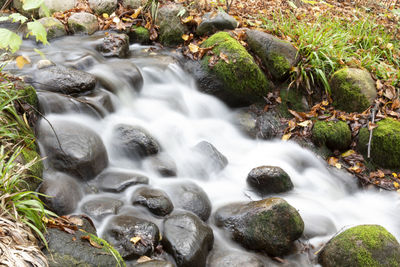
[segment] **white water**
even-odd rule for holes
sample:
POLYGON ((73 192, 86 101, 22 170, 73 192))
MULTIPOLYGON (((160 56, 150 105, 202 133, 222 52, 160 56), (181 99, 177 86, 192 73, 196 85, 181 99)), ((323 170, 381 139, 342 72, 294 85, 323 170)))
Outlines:
MULTIPOLYGON (((399 194, 390 192, 379 192, 375 189, 367 190, 358 189, 356 179, 343 172, 331 172, 323 161, 319 159, 312 153, 291 142, 255 140, 248 138, 234 126, 233 112, 217 99, 197 91, 193 80, 177 64, 165 62, 165 57, 151 56, 141 57, 135 56, 128 60, 138 66, 144 78, 144 85, 140 94, 135 94, 128 84, 113 73, 108 66, 106 61, 90 49, 84 48, 85 43, 79 44, 71 38, 54 43, 50 48, 43 49, 49 59, 61 64, 85 54, 90 54, 98 60, 94 67, 84 70, 114 81, 117 90, 116 111, 99 121, 82 115, 52 115, 47 118, 52 121, 60 118, 79 122, 94 129, 102 138, 109 152, 110 166, 115 168, 130 169, 143 173, 150 178, 150 185, 160 188, 177 180, 189 179, 202 187, 210 198, 214 211, 222 205, 235 201, 259 200, 260 198, 246 187, 246 176, 252 168, 263 165, 273 165, 282 167, 290 176, 295 189, 287 193, 274 195, 282 197, 298 210, 304 220, 306 229, 303 241, 308 242, 316 248, 311 251, 316 251, 333 235, 341 229, 361 224, 381 224, 400 240, 400 227, 399 194), (143 127, 157 139, 161 146, 175 161, 178 167, 178 178, 163 178, 146 168, 137 169, 127 160, 116 160, 110 151, 110 135, 112 127, 120 122, 143 127), (191 175, 193 171, 185 162, 190 155, 189 149, 202 140, 210 142, 229 159, 229 164, 224 170, 205 179, 195 178, 191 175), (309 240, 310 232, 314 233, 309 240)), ((129 194, 133 191, 130 187, 120 198, 128 204, 129 194)), ((310 265, 304 258, 296 264, 300 266, 310 265)), ((144 47, 132 46, 136 54, 144 47)), ((239 247, 225 239, 225 245, 239 247)), ((226 238, 215 231, 216 235, 222 239, 226 238)), ((100 232, 104 225, 98 224, 100 232)), ((291 258, 292 263, 296 263, 296 258, 291 258)), ((31 54, 32 61, 37 58, 31 54)))

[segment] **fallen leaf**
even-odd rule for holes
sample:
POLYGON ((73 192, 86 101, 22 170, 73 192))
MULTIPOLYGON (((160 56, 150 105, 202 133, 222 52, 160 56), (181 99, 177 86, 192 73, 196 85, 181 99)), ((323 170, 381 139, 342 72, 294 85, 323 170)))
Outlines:
POLYGON ((141 256, 137 261, 137 263, 142 263, 147 262, 153 260, 149 257, 145 256, 141 256))
POLYGON ((228 65, 230 62, 227 55, 222 52, 220 52, 220 55, 219 55, 222 60, 224 60, 228 65))
POLYGON ((189 16, 183 19, 181 19, 182 23, 184 23, 185 24, 190 22, 193 21, 193 16, 189 16))
POLYGON ((197 53, 199 50, 199 46, 198 46, 194 44, 190 43, 188 46, 189 49, 191 53, 197 53))
POLYGON ((308 120, 304 121, 300 123, 297 124, 302 127, 306 127, 310 125, 311 123, 312 125, 312 121, 311 120, 308 120))
POLYGON ((184 41, 188 41, 190 36, 188 34, 184 34, 183 33, 182 38, 184 41))
POLYGON ((398 175, 396 173, 392 173, 392 175, 394 178, 398 178, 398 175))
POLYGON ((141 13, 142 9, 141 5, 138 9, 136 9, 134 13, 130 16, 132 19, 136 19, 141 13))
POLYGON ((329 162, 327 163, 331 166, 336 166, 334 165, 338 164, 338 158, 334 157, 329 157, 327 162, 329 162))
POLYGON ((290 139, 291 135, 291 133, 290 133, 283 135, 281 139, 281 140, 286 141, 290 139))
POLYGON ((393 182, 394 187, 397 189, 400 187, 399 183, 395 182, 393 182))
POLYGON ((132 242, 135 246, 141 239, 141 237, 135 236, 136 237, 132 237, 130 240, 130 242, 132 242))
POLYGON ((341 154, 342 157, 347 157, 353 155, 355 153, 357 153, 353 150, 351 149, 341 154))
POLYGON ((18 56, 16 59, 16 64, 19 69, 22 69, 26 64, 30 64, 31 62, 29 58, 30 57, 22 56, 18 56))
POLYGON ((91 235, 84 235, 86 236, 81 236, 82 241, 83 240, 86 240, 90 242, 88 243, 92 244, 90 245, 96 248, 100 248, 104 247, 102 246, 95 241, 89 236, 91 235))

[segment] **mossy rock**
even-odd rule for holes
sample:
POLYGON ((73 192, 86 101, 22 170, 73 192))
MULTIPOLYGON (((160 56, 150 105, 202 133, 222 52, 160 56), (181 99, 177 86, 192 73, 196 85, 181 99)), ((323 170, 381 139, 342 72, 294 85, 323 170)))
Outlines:
MULTIPOLYGON (((378 127, 373 130, 371 142, 371 149, 370 154, 372 162, 384 168, 389 168, 399 170, 400 168, 400 122, 390 118, 385 118, 387 119, 382 120, 377 123, 378 127)), ((369 137, 370 134, 368 128, 362 128, 359 133, 358 142, 358 149, 364 156, 367 160, 367 153, 369 137)))
POLYGON ((177 15, 185 8, 181 5, 170 3, 163 6, 159 9, 156 23, 159 27, 159 40, 162 45, 170 47, 173 47, 183 43, 182 35, 186 32, 186 28, 181 22, 181 17, 177 15))
POLYGON ((222 88, 223 94, 219 97, 229 104, 232 103, 237 103, 246 104, 255 102, 262 99, 272 88, 271 82, 267 80, 265 76, 252 57, 240 43, 229 35, 227 32, 218 32, 207 39, 202 45, 203 48, 213 47, 212 52, 217 56, 222 54, 226 55, 228 60, 226 61, 220 58, 217 61, 211 68, 209 65, 210 55, 204 56, 201 62, 202 65, 205 70, 222 82, 224 88, 222 88))
POLYGON ((45 17, 38 20, 42 25, 43 25, 46 30, 47 34, 47 38, 48 40, 59 37, 67 35, 67 34, 66 30, 64 26, 58 19, 51 17, 45 17))
POLYGON ((319 146, 325 145, 332 150, 345 150, 350 146, 351 142, 351 131, 349 127, 346 122, 340 121, 335 122, 333 121, 317 121, 314 125, 312 131, 312 138, 315 144, 319 146))
POLYGON ((26 147, 22 149, 21 154, 24 165, 25 164, 29 163, 34 160, 37 162, 29 168, 28 174, 28 178, 24 180, 26 183, 22 185, 23 187, 24 188, 30 191, 35 191, 38 187, 42 179, 43 169, 43 163, 40 156, 36 151, 36 150, 26 147))
POLYGON ((303 102, 303 97, 304 97, 300 90, 293 88, 288 90, 285 88, 280 90, 281 103, 278 107, 278 112, 279 110, 280 115, 286 118, 290 118, 294 116, 288 111, 290 109, 295 111, 302 112, 306 111, 306 108, 304 103, 303 102))
POLYGON ((376 90, 375 83, 368 71, 354 68, 344 68, 334 73, 330 81, 331 92, 334 106, 339 109, 348 112, 361 112, 368 108, 373 102, 376 96, 376 90))
POLYGON ((148 44, 151 42, 150 39, 150 35, 149 30, 142 26, 137 26, 135 25, 131 27, 129 32, 128 33, 131 44, 132 43, 148 44))
POLYGON ((378 225, 358 225, 360 226, 353 227, 341 233, 330 240, 326 245, 320 254, 318 259, 320 264, 324 267, 342 267, 346 266, 369 267, 396 267, 400 266, 400 246, 396 238, 383 227, 378 225))
POLYGON ((22 82, 17 82, 16 84, 15 82, 15 87, 18 91, 18 97, 20 97, 23 101, 31 106, 37 110, 39 107, 39 102, 37 94, 35 88, 22 82))

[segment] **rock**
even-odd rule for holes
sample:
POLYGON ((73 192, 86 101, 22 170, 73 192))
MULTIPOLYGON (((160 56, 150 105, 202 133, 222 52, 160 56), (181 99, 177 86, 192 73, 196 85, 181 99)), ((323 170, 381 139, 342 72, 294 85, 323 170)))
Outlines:
POLYGON ((264 66, 265 66, 275 79, 280 80, 284 79, 288 74, 292 67, 296 65, 298 60, 297 55, 297 49, 293 45, 288 42, 279 39, 272 35, 256 30, 246 30, 246 35, 248 44, 251 49, 262 61, 264 66))
POLYGON ((108 164, 108 158, 106 150, 100 137, 92 130, 81 124, 69 121, 64 121, 60 120, 51 122, 52 127, 46 122, 42 120, 39 125, 37 135, 47 157, 49 164, 56 169, 73 175, 83 180, 89 180, 93 178, 103 170, 108 164))
POLYGON ((47 39, 50 40, 59 37, 67 35, 67 32, 64 26, 58 19, 51 17, 45 17, 38 20, 44 27, 46 29, 47 35, 47 39))
POLYGON ((44 179, 38 189, 38 192, 49 197, 39 196, 42 200, 48 209, 54 212, 59 215, 66 215, 74 212, 77 207, 78 203, 82 197, 82 192, 79 185, 75 179, 65 174, 61 173, 53 173, 49 178, 44 179))
POLYGON ((149 210, 154 214, 158 216, 165 216, 172 212, 174 207, 169 197, 164 191, 147 187, 141 187, 133 192, 132 196, 131 201, 133 205, 141 205, 145 207, 149 210))
POLYGON ((152 260, 144 262, 135 264, 134 267, 173 267, 175 266, 171 263, 166 261, 156 260, 152 260))
POLYGON ((295 88, 288 89, 287 90, 287 87, 280 90, 281 103, 278 107, 278 111, 281 116, 281 117, 288 118, 293 118, 293 116, 289 111, 289 109, 292 110, 299 112, 303 112, 307 110, 308 109, 307 105, 307 101, 305 97, 301 92, 302 91, 295 88))
POLYGON ((246 203, 239 203, 227 205, 222 207, 217 210, 214 217, 217 226, 225 228, 230 233, 232 238, 243 246, 249 249, 266 251, 271 256, 280 256, 288 253, 291 249, 294 241, 301 237, 304 229, 304 223, 296 209, 291 206, 284 200, 280 198, 269 198, 258 201, 254 201, 246 203))
POLYGON ((111 93, 105 90, 96 90, 90 94, 79 97, 78 99, 81 100, 85 101, 88 105, 97 111, 103 117, 104 117, 109 113, 114 112, 115 110, 113 102, 111 98, 111 93))
POLYGON ((167 3, 169 4, 164 5, 159 8, 156 23, 159 27, 159 39, 161 44, 165 46, 172 47, 183 43, 182 35, 184 34, 186 30, 185 26, 181 24, 181 17, 178 16, 182 9, 186 9, 182 5, 171 3, 167 3))
POLYGON ((197 28, 196 33, 197 35, 201 35, 212 34, 218 31, 227 30, 233 30, 237 27, 239 23, 236 20, 236 19, 226 13, 227 12, 222 11, 218 11, 216 12, 209 12, 204 15, 200 24, 197 28))
POLYGON ((35 191, 38 187, 41 181, 42 176, 43 172, 43 164, 42 159, 38 152, 36 150, 36 145, 32 144, 31 147, 25 147, 21 150, 21 154, 20 155, 22 160, 22 164, 27 164, 33 161, 35 161, 35 163, 29 168, 28 172, 28 176, 24 180, 25 183, 22 183, 21 186, 25 189, 29 191, 35 191))
POLYGON ((86 213, 87 215, 96 220, 101 220, 105 217, 109 215, 114 215, 118 213, 119 209, 123 206, 123 202, 117 199, 101 196, 102 197, 97 197, 86 202, 82 205, 82 211, 86 213))
POLYGON ((129 54, 129 39, 128 35, 124 34, 122 34, 110 33, 104 37, 102 44, 98 45, 97 49, 103 56, 108 57, 113 57, 126 58, 129 54))
POLYGON ((317 261, 324 267, 355 266, 363 267, 378 266, 399 266, 400 260, 400 246, 396 238, 383 227, 378 225, 360 225, 351 228, 335 236, 328 242, 320 253, 317 261))
POLYGON ((56 64, 49 60, 45 59, 42 59, 37 62, 36 67, 38 69, 43 69, 51 66, 55 66, 56 64))
POLYGON ((122 152, 126 156, 130 158, 137 159, 156 154, 160 151, 159 145, 155 139, 148 133, 143 129, 134 126, 123 124, 119 124, 113 129, 112 140, 112 144, 116 152, 122 152))
POLYGON ((177 167, 173 159, 168 155, 164 153, 163 153, 153 156, 147 157, 144 163, 144 164, 149 166, 152 169, 158 172, 161 176, 166 177, 175 177, 177 174, 177 167))
POLYGON ((149 44, 151 42, 149 30, 142 26, 138 26, 134 25, 130 28, 128 33, 130 42, 135 43, 145 44, 149 44))
POLYGON ((106 226, 104 232, 104 239, 108 241, 121 255, 125 259, 131 259, 145 255, 149 255, 153 252, 159 241, 160 235, 158 227, 154 223, 128 215, 118 215, 111 218, 111 219, 106 226), (130 240, 134 237, 138 237, 140 240, 138 243, 130 240))
POLYGON ((87 92, 94 89, 96 82, 95 77, 91 74, 81 71, 61 66, 49 66, 49 67, 38 70, 34 72, 32 80, 28 82, 33 85, 38 89, 70 95, 68 94, 81 94, 87 92))
MULTIPOLYGON (((207 39, 201 46, 203 48, 215 47, 211 50, 216 55, 214 61, 212 58, 213 66, 211 69, 209 64, 211 56, 206 54, 201 61, 202 67, 211 75, 220 81, 223 86, 219 88, 213 88, 217 91, 212 91, 208 88, 200 88, 205 92, 214 94, 223 101, 232 106, 236 106, 259 101, 264 96, 271 90, 272 86, 255 62, 253 58, 239 42, 233 38, 226 32, 218 32, 207 39), (221 54, 225 58, 220 58, 221 54)), ((208 84, 200 83, 203 86, 208 84)))
POLYGON ((241 251, 220 251, 216 252, 212 252, 210 256, 208 257, 207 262, 207 267, 263 267, 267 266, 255 255, 241 251))
POLYGON ((207 255, 209 251, 212 247, 214 238, 212 229, 193 214, 188 212, 182 212, 171 215, 164 220, 163 225, 163 240, 162 240, 165 250, 173 256, 178 266, 185 267, 201 267, 205 266, 207 255))
POLYGON ((101 85, 109 91, 116 93, 120 88, 120 86, 126 86, 125 82, 121 84, 121 80, 128 83, 128 85, 132 86, 135 91, 139 93, 142 88, 143 84, 143 77, 141 73, 135 64, 129 61, 114 61, 112 62, 108 62, 108 66, 110 67, 110 71, 115 73, 115 77, 118 77, 118 80, 110 79, 106 78, 111 78, 103 75, 98 75, 97 78, 100 81, 101 85))
MULTIPOLYGON (((378 127, 373 130, 371 142, 371 161, 381 167, 385 168, 396 169, 400 169, 400 122, 391 118, 387 118, 382 120, 377 123, 378 127)), ((357 147, 360 152, 367 158, 367 154, 369 138, 370 134, 368 128, 362 128, 359 133, 357 147)))
POLYGON ((252 169, 248 175, 247 180, 247 184, 261 194, 280 193, 289 191, 293 189, 293 184, 288 174, 284 170, 279 167, 271 166, 263 166, 252 169))
POLYGON ((98 15, 102 15, 104 13, 111 15, 117 8, 117 0, 88 0, 89 5, 92 10, 98 15))
POLYGON ((96 231, 89 221, 84 216, 73 216, 74 221, 80 221, 83 225, 77 227, 85 231, 78 230, 73 233, 67 233, 67 232, 57 228, 48 228, 45 235, 49 247, 43 249, 46 256, 50 267, 74 266, 97 267, 117 266, 117 262, 113 255, 110 252, 103 249, 92 246, 90 242, 83 237, 89 235, 86 233, 90 233, 96 235, 96 231))
MULTIPOLYGON (((20 22, 12 22, 12 19, 9 18, 9 15, 11 14, 0 12, 0 17, 2 21, 0 21, 0 28, 4 28, 9 30, 15 33, 19 33, 22 28, 20 22)), ((0 9, 2 6, 1 2, 4 1, 4 0, 1 0, 0 3, 0 9)), ((2 55, 1 59, 2 62, 4 60, 2 55)), ((5 50, 2 50, 2 54, 4 51, 5 50)), ((6 1, 8 0, 5 0, 6 1)))
POLYGON ((335 122, 333 121, 317 121, 314 125, 312 131, 312 137, 313 141, 317 146, 321 146, 325 145, 332 150, 339 150, 343 151, 349 147, 351 143, 351 131, 349 127, 346 122, 340 121, 335 122))
POLYGON ((329 83, 331 88, 331 94, 334 106, 339 109, 348 112, 361 112, 368 108, 372 104, 377 95, 375 83, 368 71, 354 68, 344 68, 335 72, 332 76, 329 83))
POLYGON ((211 213, 211 203, 207 195, 204 190, 195 184, 191 182, 185 182, 183 183, 176 183, 172 185, 166 189, 173 202, 175 208, 180 208, 192 212, 198 216, 204 221, 207 221, 211 213))
POLYGON ((199 158, 200 156, 199 162, 204 165, 206 171, 213 172, 217 172, 222 170, 228 165, 228 161, 226 157, 221 153, 210 143, 205 141, 201 141, 193 147, 193 152, 199 155, 199 158))
POLYGON ((141 184, 148 184, 149 182, 148 177, 135 173, 131 172, 109 171, 105 171, 99 175, 96 179, 100 189, 104 191, 110 192, 114 192, 118 193, 123 191, 127 188, 134 185, 141 184))
POLYGON ((144 7, 147 1, 145 0, 122 0, 121 2, 123 7, 128 8, 136 9, 140 7, 144 7))
POLYGON ((89 13, 85 12, 82 12, 78 13, 74 13, 69 17, 68 22, 68 26, 71 32, 75 34, 81 33, 90 35, 97 31, 99 28, 97 17, 89 13))
MULTIPOLYGON (((50 0, 44 0, 44 4, 47 8, 49 11, 50 15, 51 15, 56 12, 63 12, 70 9, 74 8, 76 3, 76 0, 64 0, 60 1, 50 0)), ((26 16, 30 16, 37 17, 39 14, 41 18, 46 16, 45 11, 41 8, 28 10, 24 10, 23 7, 23 0, 13 0, 13 5, 16 10, 20 13, 26 16)))

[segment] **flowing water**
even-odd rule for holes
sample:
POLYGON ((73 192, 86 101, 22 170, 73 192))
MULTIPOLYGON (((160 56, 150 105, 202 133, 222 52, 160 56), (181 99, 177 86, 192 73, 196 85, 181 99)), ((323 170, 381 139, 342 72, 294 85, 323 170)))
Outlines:
MULTIPOLYGON (((358 188, 356 179, 341 171, 330 170, 325 163, 311 152, 291 142, 256 140, 246 137, 235 125, 234 112, 213 96, 205 95, 197 90, 193 79, 170 57, 142 46, 130 45, 131 55, 129 59, 105 59, 93 49, 95 41, 102 36, 92 37, 69 37, 53 42, 50 46, 41 48, 47 58, 60 65, 67 65, 82 61, 82 58, 89 57, 94 64, 83 65, 83 70, 91 73, 109 82, 115 95, 113 99, 116 110, 102 118, 97 118, 73 113, 46 116, 49 121, 64 120, 78 122, 93 129, 100 135, 107 149, 109 158, 109 168, 134 170, 150 177, 150 185, 162 189, 165 185, 172 184, 178 180, 191 180, 204 189, 211 201, 213 211, 225 204, 238 201, 259 200, 260 198, 246 186, 246 176, 252 168, 263 165, 281 166, 290 176, 295 189, 287 193, 271 195, 282 197, 298 210, 305 223, 305 232, 302 242, 310 247, 314 247, 309 254, 300 252, 285 259, 297 266, 311 266, 309 256, 338 231, 344 228, 361 224, 381 224, 400 240, 400 224, 399 197, 397 193, 389 192, 380 192, 376 189, 362 190, 358 188), (121 123, 143 127, 158 140, 164 152, 168 153, 177 164, 178 174, 176 178, 163 178, 145 165, 140 166, 118 156, 111 148, 110 140, 112 127, 121 123), (193 164, 187 164, 191 157, 190 148, 203 140, 211 142, 230 162, 222 172, 211 172, 206 179, 194 175, 193 164), (134 63, 138 67, 144 78, 144 85, 140 93, 136 93, 128 81, 118 76, 118 66, 128 62, 134 63)), ((223 246, 242 249, 228 239, 221 231, 213 227, 216 239, 223 246)), ((131 188, 120 194, 106 193, 122 200, 129 206, 129 196, 135 188, 131 188)), ((39 56, 29 51, 33 48, 29 45, 22 48, 21 53, 30 56, 32 62, 39 60, 39 56)), ((102 222, 95 222, 101 235, 106 219, 102 222)), ((94 194, 86 194, 81 203, 91 198, 94 194)), ((22 71, 27 73, 31 70, 28 66, 22 71)))

